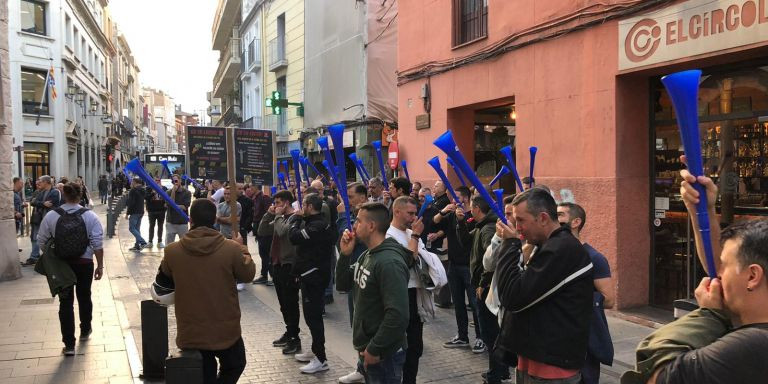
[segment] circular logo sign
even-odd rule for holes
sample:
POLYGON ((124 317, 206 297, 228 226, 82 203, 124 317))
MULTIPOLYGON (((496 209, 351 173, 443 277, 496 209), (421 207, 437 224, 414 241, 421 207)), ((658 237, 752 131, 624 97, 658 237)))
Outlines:
POLYGON ((660 227, 662 223, 660 219, 659 218, 655 218, 657 219, 654 219, 653 223, 655 227, 660 227))
POLYGON ((628 59, 633 62, 640 62, 646 59, 655 53, 661 41, 661 28, 656 21, 649 19, 643 19, 636 23, 629 31, 625 40, 625 52, 628 59))

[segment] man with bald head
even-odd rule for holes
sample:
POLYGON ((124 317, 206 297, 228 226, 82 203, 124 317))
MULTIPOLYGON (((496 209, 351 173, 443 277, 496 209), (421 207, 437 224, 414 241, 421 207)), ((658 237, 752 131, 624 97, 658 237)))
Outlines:
POLYGON ((324 189, 324 185, 321 180, 313 180, 310 185, 310 187, 311 187, 322 193, 322 192, 324 189))

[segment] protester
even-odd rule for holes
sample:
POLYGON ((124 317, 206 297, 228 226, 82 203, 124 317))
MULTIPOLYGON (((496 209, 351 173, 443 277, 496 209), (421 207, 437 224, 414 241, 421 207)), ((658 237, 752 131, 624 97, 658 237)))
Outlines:
POLYGON ((44 175, 39 178, 38 183, 38 195, 30 201, 30 205, 34 208, 30 220, 31 228, 30 235, 32 248, 29 258, 25 261, 24 265, 34 265, 40 257, 40 245, 38 242, 38 232, 43 219, 50 210, 60 207, 62 201, 61 197, 62 195, 60 191, 53 188, 53 181, 50 176, 44 175))
POLYGON ((425 203, 427 195, 432 196, 432 193, 431 188, 425 187, 424 187, 419 190, 418 195, 419 207, 425 203))
POLYGON ((592 266, 588 253, 567 227, 561 227, 557 219, 557 206, 551 195, 543 189, 533 188, 517 195, 512 202, 515 229, 503 223, 497 224, 507 232, 517 231, 527 242, 537 247, 525 265, 521 263, 521 252, 515 249, 500 255, 496 272, 497 290, 500 303, 504 310, 501 331, 496 343, 493 355, 510 365, 517 364, 516 382, 521 384, 547 382, 556 383, 578 383, 582 379, 579 370, 583 367, 586 354, 592 310, 593 287, 592 266))
POLYGON ((207 189, 207 198, 216 204, 219 204, 224 196, 224 185, 221 181, 217 180, 212 180, 206 185, 207 189))
POLYGON ((252 189, 253 211, 253 234, 257 241, 258 251, 261 262, 260 276, 252 284, 260 284, 273 285, 273 282, 268 279, 270 272, 270 252, 272 241, 272 232, 263 236, 258 233, 259 224, 271 205, 273 200, 262 191, 262 186, 255 186, 249 189, 252 189))
POLYGON ((413 198, 418 201, 420 201, 420 205, 422 204, 419 198, 419 194, 422 188, 422 184, 417 181, 412 183, 412 187, 410 195, 413 198))
MULTIPOLYGON (((188 220, 173 208, 168 205, 166 220, 166 229, 165 227, 166 236, 165 241, 166 245, 174 242, 177 236, 181 239, 189 231, 188 220)), ((191 203, 191 193, 185 185, 183 185, 178 175, 173 174, 171 178, 173 186, 169 192, 169 197, 183 212, 187 213, 191 203)))
POLYGON ((364 374, 367 383, 399 384, 402 380, 402 371, 407 345, 405 332, 408 325, 409 314, 407 285, 409 277, 408 267, 405 261, 409 256, 406 250, 396 240, 385 238, 389 224, 389 210, 381 203, 367 203, 360 206, 353 232, 348 230, 344 232, 340 244, 340 252, 344 255, 350 256, 357 242, 361 242, 369 249, 360 256, 355 273, 356 294, 354 304, 353 333, 353 345, 359 353, 358 370, 364 374))
POLYGON ((368 184, 369 200, 371 202, 379 202, 384 203, 384 190, 383 183, 380 177, 374 177, 369 180, 368 184))
POLYGON ((421 233, 424 229, 422 219, 417 217, 417 202, 404 195, 394 201, 392 205, 392 221, 386 236, 393 238, 410 251, 406 262, 409 266, 408 294, 409 298, 409 323, 406 333, 408 346, 404 363, 402 380, 404 384, 415 384, 419 366, 419 360, 423 352, 423 323, 435 317, 435 309, 431 291, 447 284, 447 278, 440 259, 434 254, 428 251, 421 240, 421 233))
POLYGON ((258 232, 259 236, 264 236, 269 233, 273 233, 272 246, 270 252, 271 272, 280 308, 287 331, 279 338, 273 341, 273 346, 282 348, 282 354, 292 355, 301 350, 301 341, 299 337, 299 288, 291 272, 297 257, 295 246, 291 242, 289 236, 290 226, 287 219, 294 213, 292 206, 294 199, 292 192, 283 190, 273 196, 274 201, 260 222, 258 232))
MULTIPOLYGON (((586 384, 599 384, 600 372, 600 364, 612 365, 613 359, 613 346, 605 315, 604 308, 612 308, 614 304, 614 293, 610 267, 607 258, 586 242, 581 242, 589 254, 593 267, 593 282, 594 286, 593 301, 593 314, 590 329, 590 334, 586 359, 584 366, 581 370, 582 382, 586 384)), ((586 212, 579 204, 565 202, 558 204, 557 212, 560 225, 566 225, 574 236, 581 241, 581 234, 586 222, 586 212)))
POLYGON ((19 234, 21 229, 24 215, 23 209, 26 204, 23 200, 21 193, 23 186, 22 178, 17 177, 13 177, 13 186, 14 208, 14 217, 16 233, 19 234))
MULTIPOLYGON (((225 187, 223 196, 224 200, 217 205, 217 209, 216 222, 219 226, 219 230, 225 237, 229 239, 233 238, 233 224, 230 205, 231 187, 225 187)), ((236 207, 235 220, 239 220, 242 214, 242 207, 239 202, 235 202, 236 207)))
POLYGON ((108 199, 109 187, 109 182, 106 175, 101 175, 99 178, 98 184, 97 184, 99 192, 101 203, 102 204, 106 204, 108 199))
MULTIPOLYGON (((158 248, 164 248, 165 244, 163 242, 163 231, 166 212, 166 203, 162 196, 153 189, 147 187, 145 200, 146 202, 146 207, 149 223, 149 240, 146 247, 151 248, 153 244, 155 229, 157 227, 158 248)), ((168 191, 165 187, 161 186, 161 180, 158 176, 154 180, 164 191, 168 191)))
POLYGON ((719 232, 720 223, 716 215, 717 188, 709 177, 694 177, 686 170, 682 170, 681 195, 692 221, 692 231, 695 235, 697 252, 703 266, 707 265, 696 209, 701 194, 693 188, 698 182, 707 193, 711 236, 717 278, 704 277, 695 292, 699 309, 657 330, 640 343, 636 352, 637 362, 636 371, 625 372, 621 379, 622 384, 715 383, 746 383, 759 382, 768 375, 768 368, 763 353, 768 345, 768 284, 766 277, 768 265, 768 220, 762 219, 736 223, 719 232))
POLYGON ((324 304, 324 292, 329 283, 331 272, 331 263, 335 236, 331 227, 322 216, 321 210, 323 205, 322 197, 316 193, 310 193, 304 196, 302 209, 295 212, 289 220, 289 240, 296 246, 297 256, 291 272, 299 280, 302 299, 302 306, 305 322, 309 328, 312 338, 312 345, 311 352, 299 353, 295 355, 296 360, 309 363, 299 368, 301 372, 311 374, 329 369, 325 349, 325 337, 323 320, 322 316, 324 304))
POLYGON ((255 267, 247 251, 236 234, 234 240, 228 240, 212 227, 216 220, 217 208, 213 203, 205 199, 197 199, 190 208, 191 230, 177 242, 171 243, 165 248, 160 268, 161 273, 173 280, 175 287, 174 299, 177 328, 176 345, 182 349, 197 349, 203 356, 203 383, 236 383, 246 366, 246 355, 240 323, 241 315, 238 296, 234 287, 236 281, 251 281, 255 274, 255 267), (220 360, 218 373, 216 359, 220 360))
POLYGON ((80 340, 86 340, 92 332, 92 318, 93 306, 91 298, 92 279, 99 280, 103 277, 103 253, 102 244, 103 230, 98 217, 93 211, 84 208, 78 204, 81 199, 81 186, 77 183, 69 183, 64 186, 64 204, 47 214, 40 225, 37 242, 44 245, 53 237, 55 257, 66 260, 76 279, 75 285, 64 288, 59 294, 59 320, 64 346, 62 353, 67 356, 75 356, 75 335, 74 298, 77 296, 80 324, 80 340), (97 264, 94 270, 94 256, 97 264), (64 253, 76 252, 73 255, 64 253))
POLYGON ((128 249, 134 251, 139 251, 148 245, 142 236, 140 230, 141 223, 144 213, 144 203, 146 194, 146 190, 141 179, 136 176, 132 181, 131 186, 126 203, 126 217, 129 221, 129 230, 136 240, 133 247, 128 249))

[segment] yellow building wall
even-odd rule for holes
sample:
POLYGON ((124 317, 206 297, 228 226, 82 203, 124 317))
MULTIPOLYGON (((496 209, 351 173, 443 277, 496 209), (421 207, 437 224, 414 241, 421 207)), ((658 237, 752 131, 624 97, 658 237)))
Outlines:
MULTIPOLYGON (((282 0, 265 3, 262 24, 262 45, 264 53, 263 68, 263 94, 265 98, 270 96, 277 88, 276 83, 278 77, 286 76, 286 89, 289 102, 304 102, 304 82, 304 0, 282 0), (275 72, 268 70, 272 59, 269 52, 269 42, 277 36, 277 19, 281 14, 285 14, 285 31, 287 68, 281 69, 275 72)), ((300 131, 305 124, 302 117, 297 116, 297 107, 290 106, 285 111, 287 122, 287 126, 291 134, 288 141, 298 140, 300 131)), ((265 107, 264 112, 265 118, 272 114, 271 109, 265 107)))

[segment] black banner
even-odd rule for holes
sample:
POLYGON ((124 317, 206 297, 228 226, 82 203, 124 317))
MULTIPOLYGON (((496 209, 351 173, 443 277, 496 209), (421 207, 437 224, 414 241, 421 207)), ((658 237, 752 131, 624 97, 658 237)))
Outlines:
POLYGON ((273 185, 275 176, 274 169, 274 136, 272 131, 267 130, 245 129, 235 129, 234 138, 236 173, 238 182, 243 182, 256 185, 269 186, 273 185))
POLYGON ((187 145, 189 153, 189 170, 191 178, 200 179, 211 179, 224 181, 228 179, 227 172, 226 139, 226 128, 220 127, 196 127, 190 126, 187 130, 187 145))

